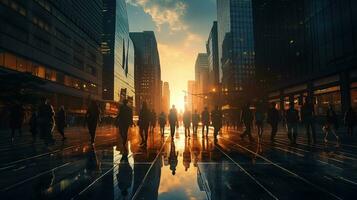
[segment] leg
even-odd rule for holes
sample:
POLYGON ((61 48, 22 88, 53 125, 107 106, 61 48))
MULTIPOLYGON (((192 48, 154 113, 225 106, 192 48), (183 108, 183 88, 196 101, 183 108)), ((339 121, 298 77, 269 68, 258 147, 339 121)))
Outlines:
POLYGON ((311 138, 310 129, 311 124, 309 123, 307 123, 305 124, 306 136, 308 140, 308 144, 312 143, 311 142, 311 138))
POLYGON ((144 144, 144 130, 141 126, 139 129, 139 134, 141 138, 141 145, 144 144))

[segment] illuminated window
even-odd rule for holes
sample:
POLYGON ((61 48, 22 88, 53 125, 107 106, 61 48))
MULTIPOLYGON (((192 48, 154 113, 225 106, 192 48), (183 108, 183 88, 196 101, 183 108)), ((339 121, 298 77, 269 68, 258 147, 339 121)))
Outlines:
POLYGON ((42 66, 38 66, 38 72, 37 76, 41 78, 45 78, 45 71, 46 71, 44 67, 42 66))
POLYGON ((5 57, 4 53, 0 53, 0 66, 4 66, 4 57, 5 57))
POLYGON ((14 54, 5 53, 5 57, 4 66, 11 69, 16 70, 16 56, 12 55, 14 54))
POLYGON ((29 64, 28 60, 21 58, 17 57, 17 70, 21 72, 27 72, 27 69, 29 64))

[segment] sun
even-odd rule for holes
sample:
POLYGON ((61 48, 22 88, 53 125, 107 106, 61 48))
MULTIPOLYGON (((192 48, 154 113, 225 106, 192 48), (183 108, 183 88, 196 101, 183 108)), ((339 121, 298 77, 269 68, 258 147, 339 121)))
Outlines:
POLYGON ((184 96, 182 95, 183 96, 179 96, 173 99, 172 103, 171 101, 171 106, 174 105, 175 105, 176 108, 178 112, 183 112, 185 107, 184 102, 184 96))

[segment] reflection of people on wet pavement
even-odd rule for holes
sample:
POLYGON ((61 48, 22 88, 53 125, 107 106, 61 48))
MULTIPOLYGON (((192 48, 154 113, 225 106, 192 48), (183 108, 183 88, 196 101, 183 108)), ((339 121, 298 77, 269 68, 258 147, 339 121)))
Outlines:
POLYGON ((128 197, 128 192, 132 185, 133 172, 131 167, 128 161, 128 157, 124 155, 120 161, 118 172, 117 176, 118 186, 121 192, 122 197, 128 197))
POLYGON ((87 155, 86 168, 88 172, 94 172, 98 170, 99 170, 100 166, 99 166, 95 150, 93 147, 87 152, 87 155))
POLYGON ((175 145, 174 141, 172 141, 170 151, 169 159, 170 167, 171 172, 172 170, 172 175, 175 175, 176 171, 176 169, 178 162, 178 150, 177 153, 175 149, 175 145))
POLYGON ((185 146, 183 154, 183 164, 185 168, 185 171, 187 171, 190 166, 191 160, 191 154, 190 145, 190 141, 191 140, 187 139, 185 141, 185 146))
POLYGON ((53 186, 55 178, 55 174, 53 170, 52 171, 41 176, 36 183, 33 184, 33 187, 34 193, 32 193, 32 198, 29 199, 48 199, 48 195, 49 195, 47 191, 49 188, 53 186))

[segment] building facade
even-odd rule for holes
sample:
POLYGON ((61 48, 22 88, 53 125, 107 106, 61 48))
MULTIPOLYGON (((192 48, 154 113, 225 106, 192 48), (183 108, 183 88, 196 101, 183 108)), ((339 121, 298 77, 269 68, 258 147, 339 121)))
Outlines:
POLYGON ((195 95, 197 100, 195 101, 196 107, 199 110, 203 110, 204 107, 207 106, 207 101, 208 95, 210 91, 209 84, 209 66, 208 57, 207 53, 199 53, 197 56, 195 64, 195 87, 196 85, 195 91, 195 95))
POLYGON ((48 97, 55 108, 63 104, 69 112, 78 113, 84 113, 89 99, 101 100, 102 96, 102 55, 100 50, 102 27, 102 1, 88 1, 82 0, 74 1, 70 0, 56 1, 42 1, 38 0, 28 1, 2 0, 0 3, 0 73, 27 73, 32 75, 45 81, 47 83, 43 87, 42 95, 48 97))
POLYGON ((166 113, 168 113, 170 108, 170 92, 169 83, 167 82, 163 82, 162 93, 162 111, 166 113))
POLYGON ((103 65, 103 99, 106 100, 118 102, 127 97, 133 104, 135 97, 134 72, 134 46, 130 37, 129 36, 129 27, 125 0, 103 0, 103 30, 102 43, 103 65))
POLYGON ((135 78, 134 76, 135 84, 136 98, 135 103, 138 111, 140 109, 143 102, 145 101, 148 105, 150 109, 154 109, 157 113, 161 111, 161 98, 162 94, 161 81, 161 75, 160 60, 158 51, 157 44, 154 32, 150 31, 146 31, 142 32, 131 32, 130 36, 134 44, 135 54, 135 78))
POLYGON ((218 37, 218 47, 219 65, 222 70, 222 89, 228 91, 232 94, 236 91, 241 91, 247 82, 251 81, 255 74, 254 55, 255 55, 254 48, 253 20, 252 11, 252 0, 217 0, 217 15, 218 37))
POLYGON ((218 89, 218 88, 222 73, 220 70, 219 66, 218 49, 218 40, 217 23, 218 22, 214 21, 206 44, 206 48, 208 59, 208 68, 209 88, 212 89, 218 89))
POLYGON ((350 106, 357 107, 357 73, 356 69, 357 61, 357 23, 357 3, 352 0, 330 1, 283 1, 279 0, 271 1, 256 0, 254 5, 256 49, 257 66, 262 74, 268 70, 273 77, 266 80, 270 86, 269 100, 277 103, 281 109, 288 108, 292 103, 296 108, 300 108, 306 98, 312 99, 315 106, 315 112, 320 115, 325 114, 328 104, 332 104, 337 112, 341 114, 350 106), (283 38, 279 43, 275 42, 276 38, 283 38), (279 9, 279 5, 283 5, 285 9, 279 9), (269 24, 272 29, 269 29, 265 23, 269 24), (279 60, 284 56, 287 60, 279 60), (285 18, 284 22, 277 20, 285 18), (272 38, 266 38, 267 33, 272 38))

